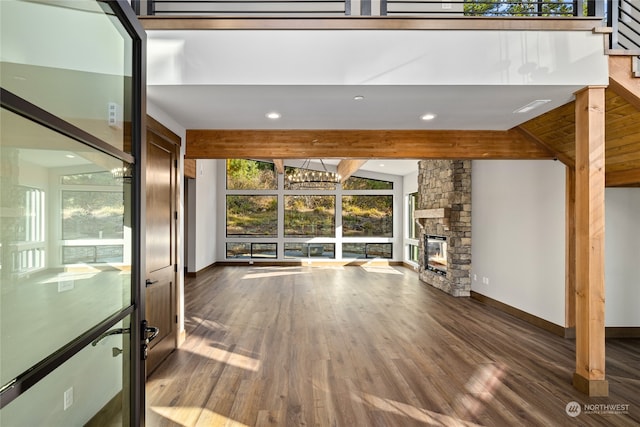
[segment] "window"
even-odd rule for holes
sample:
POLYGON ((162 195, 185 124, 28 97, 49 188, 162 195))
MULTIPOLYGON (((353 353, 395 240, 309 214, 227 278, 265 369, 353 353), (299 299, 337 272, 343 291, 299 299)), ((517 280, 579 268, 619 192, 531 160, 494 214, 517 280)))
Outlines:
POLYGON ((419 263, 419 247, 416 245, 409 244, 408 246, 409 250, 409 260, 416 263, 419 263))
POLYGON ((342 201, 342 217, 343 235, 350 237, 362 236, 389 237, 393 235, 393 195, 355 195, 353 196, 343 196, 342 201))
POLYGON ((274 165, 273 163, 241 159, 227 159, 226 166, 227 189, 232 190, 240 190, 244 189, 255 190, 270 190, 277 189, 277 182, 274 165))
POLYGON ((62 208, 63 212, 62 223, 62 236, 63 240, 96 239, 123 239, 124 212, 124 196, 122 191, 117 192, 111 191, 74 191, 62 190, 62 208))
POLYGON ((226 247, 226 258, 230 259, 257 258, 276 258, 277 254, 277 243, 264 243, 242 242, 227 242, 226 247))
POLYGON ((374 190, 389 189, 393 189, 393 182, 389 181, 378 180, 366 178, 351 176, 344 182, 343 187, 344 190, 374 190))
POLYGON ((17 208, 22 212, 22 216, 13 229, 13 241, 15 245, 15 249, 11 254, 11 270, 18 274, 34 271, 45 267, 45 194, 43 190, 26 186, 17 185, 15 188, 15 195, 17 203, 17 208))
POLYGON ((343 243, 342 248, 344 258, 385 258, 389 259, 392 258, 392 243, 343 243))
POLYGON ((331 259, 335 258, 335 244, 331 243, 285 243, 285 258, 327 258, 331 259))
POLYGON ((277 236, 277 196, 233 195, 226 195, 226 232, 227 236, 247 236, 266 237, 277 236))
POLYGON ((62 237, 64 241, 61 251, 62 264, 71 264, 120 263, 124 262, 124 245, 125 231, 128 227, 125 223, 125 195, 123 189, 123 180, 110 171, 95 171, 64 175, 59 178, 62 185, 61 198, 62 220, 62 237))
POLYGON ((418 193, 412 193, 408 195, 408 210, 407 208, 408 216, 408 238, 413 239, 418 239, 418 234, 417 227, 415 219, 415 212, 417 205, 418 193))
POLYGON ((284 233, 285 237, 335 237, 335 196, 307 195, 284 196, 285 209, 284 214, 284 233))

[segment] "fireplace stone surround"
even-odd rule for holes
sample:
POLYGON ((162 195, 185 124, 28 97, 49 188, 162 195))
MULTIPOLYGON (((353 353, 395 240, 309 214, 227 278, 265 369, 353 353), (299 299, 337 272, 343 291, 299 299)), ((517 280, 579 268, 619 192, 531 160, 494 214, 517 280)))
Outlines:
POLYGON ((417 207, 415 217, 419 227, 419 245, 420 250, 419 277, 421 281, 444 291, 456 297, 470 297, 471 282, 471 160, 423 160, 419 162, 417 207), (445 275, 427 269, 425 258, 425 235, 434 235, 447 237, 447 271, 445 275))

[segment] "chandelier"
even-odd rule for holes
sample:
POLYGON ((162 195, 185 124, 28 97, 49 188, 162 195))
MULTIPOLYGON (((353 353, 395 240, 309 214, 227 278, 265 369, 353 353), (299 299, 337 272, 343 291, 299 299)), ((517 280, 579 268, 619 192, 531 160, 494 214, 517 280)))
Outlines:
POLYGON ((319 160, 322 166, 323 170, 319 171, 309 169, 311 160, 307 158, 299 169, 298 167, 295 172, 287 175, 286 178, 289 187, 295 189, 332 189, 341 181, 341 177, 338 173, 328 171, 322 159, 319 160))
POLYGON ((115 180, 122 182, 131 182, 132 176, 132 165, 124 163, 122 167, 113 168, 110 172, 115 180))

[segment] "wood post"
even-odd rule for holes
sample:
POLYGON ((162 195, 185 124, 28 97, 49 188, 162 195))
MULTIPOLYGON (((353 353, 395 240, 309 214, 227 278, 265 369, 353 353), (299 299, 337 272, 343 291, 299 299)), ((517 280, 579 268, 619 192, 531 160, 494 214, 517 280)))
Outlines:
POLYGON ((566 233, 565 240, 565 319, 565 338, 570 337, 575 338, 576 314, 576 226, 575 219, 576 215, 575 197, 576 191, 575 170, 575 166, 566 166, 566 177, 565 226, 566 233))
POLYGON ((576 230, 576 370, 573 377, 573 384, 576 389, 590 396, 608 396, 608 383, 605 379, 605 325, 604 321, 605 301, 604 276, 604 232, 605 148, 605 87, 588 87, 576 93, 576 216, 575 220, 576 230))

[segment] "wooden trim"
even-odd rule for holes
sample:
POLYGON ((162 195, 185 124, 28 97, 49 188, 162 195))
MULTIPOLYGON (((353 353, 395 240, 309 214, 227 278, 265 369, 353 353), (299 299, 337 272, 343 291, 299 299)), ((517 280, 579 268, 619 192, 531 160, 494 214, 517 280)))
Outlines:
POLYGON ((187 130, 186 158, 203 158, 216 159, 239 158, 276 158, 289 159, 312 158, 361 158, 363 153, 367 153, 368 158, 409 159, 554 159, 554 154, 529 139, 520 130, 512 129, 505 131, 415 130, 187 130))
POLYGON ((640 186, 640 169, 633 169, 631 170, 620 171, 614 172, 607 172, 605 175, 605 182, 607 187, 615 187, 636 186, 640 186))
POLYGON ((637 109, 640 110, 640 78, 636 78, 633 74, 633 56, 609 56, 608 62, 609 64, 609 85, 614 92, 623 98, 637 109))
POLYGON ((147 130, 151 132, 165 140, 170 143, 181 147, 181 139, 178 135, 174 133, 161 123, 152 117, 147 114, 147 130))
POLYGON ((576 93, 575 111, 576 119, 576 211, 575 219, 576 229, 576 369, 573 380, 574 388, 591 396, 608 396, 605 377, 605 344, 604 235, 605 224, 604 216, 605 166, 605 87, 589 87, 576 93))
POLYGON ((186 275, 187 277, 194 278, 206 272, 211 269, 212 269, 221 264, 217 262, 215 262, 195 272, 187 272, 186 275))
POLYGON ((565 338, 565 328, 529 313, 484 295, 478 293, 472 290, 470 295, 472 299, 498 309, 530 324, 543 329, 556 335, 565 338))
POLYGON ((640 338, 640 327, 606 327, 606 338, 616 339, 625 338, 631 338, 633 339, 640 338))
POLYGON ((273 159, 274 164, 276 171, 277 174, 284 174, 285 170, 284 161, 283 159, 273 159))
POLYGON ((551 17, 532 18, 476 17, 453 17, 449 16, 400 18, 382 16, 378 17, 365 16, 331 17, 320 18, 310 17, 271 18, 267 17, 220 17, 216 18, 192 16, 188 17, 176 16, 169 17, 159 16, 140 16, 139 19, 145 30, 490 30, 513 31, 586 31, 593 32, 595 28, 601 28, 602 18, 592 17, 555 18, 551 17))
POLYGON ((183 168, 184 176, 188 178, 192 178, 195 179, 197 178, 197 174, 196 159, 184 159, 184 164, 183 168))
POLYGON ((354 173, 362 166, 368 161, 364 159, 344 159, 340 161, 337 167, 337 171, 341 178, 341 183, 343 183, 354 173))

